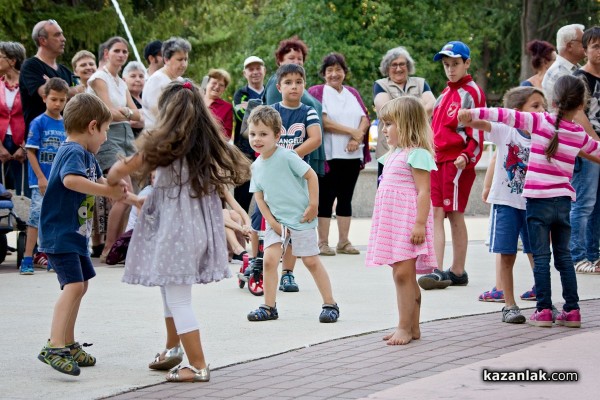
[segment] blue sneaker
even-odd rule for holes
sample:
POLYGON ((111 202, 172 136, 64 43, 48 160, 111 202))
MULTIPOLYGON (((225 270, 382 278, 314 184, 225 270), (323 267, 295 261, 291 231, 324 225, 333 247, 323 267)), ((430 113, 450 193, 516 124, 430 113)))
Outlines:
POLYGON ((34 275, 33 258, 31 257, 24 257, 21 263, 20 270, 20 274, 23 275, 34 275))
POLYGON ((295 282, 295 278, 292 272, 290 271, 284 271, 284 272, 281 277, 279 289, 280 290, 284 292, 296 292, 300 291, 298 286, 295 282))

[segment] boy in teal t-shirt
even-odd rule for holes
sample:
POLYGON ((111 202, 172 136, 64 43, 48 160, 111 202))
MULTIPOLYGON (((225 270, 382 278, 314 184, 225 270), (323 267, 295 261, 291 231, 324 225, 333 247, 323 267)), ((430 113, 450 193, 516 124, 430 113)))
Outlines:
POLYGON ((249 118, 249 139, 251 147, 260 155, 252 165, 252 177, 249 191, 255 193, 255 199, 260 210, 267 223, 264 239, 263 269, 265 304, 248 314, 248 321, 261 321, 277 319, 276 296, 278 280, 277 268, 282 255, 288 245, 294 257, 301 257, 304 264, 311 273, 323 299, 323 308, 319 318, 320 322, 327 323, 336 322, 339 316, 339 309, 333 298, 329 277, 320 260, 316 230, 318 202, 318 179, 316 173, 294 151, 278 147, 282 127, 281 116, 272 107, 260 106, 253 110, 249 118))

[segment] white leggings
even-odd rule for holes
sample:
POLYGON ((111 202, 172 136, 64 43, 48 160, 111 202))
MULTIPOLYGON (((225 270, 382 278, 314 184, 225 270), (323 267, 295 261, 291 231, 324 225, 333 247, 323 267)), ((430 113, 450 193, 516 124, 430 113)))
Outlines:
POLYGON ((161 287, 161 292, 163 300, 164 312, 165 318, 173 318, 178 335, 180 335, 194 331, 199 329, 199 325, 192 308, 191 301, 191 291, 192 285, 169 285, 161 287))

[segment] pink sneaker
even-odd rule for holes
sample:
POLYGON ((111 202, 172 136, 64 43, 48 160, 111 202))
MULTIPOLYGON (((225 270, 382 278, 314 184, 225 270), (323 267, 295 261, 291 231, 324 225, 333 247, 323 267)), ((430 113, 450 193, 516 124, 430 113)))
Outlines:
POLYGON ((552 311, 549 309, 544 309, 541 311, 536 310, 530 317, 528 321, 529 324, 534 326, 541 327, 552 327, 553 322, 552 315, 552 311))
POLYGON ((556 320, 556 324, 568 327, 575 328, 581 328, 581 317, 579 309, 575 309, 568 312, 562 311, 557 315, 556 320))

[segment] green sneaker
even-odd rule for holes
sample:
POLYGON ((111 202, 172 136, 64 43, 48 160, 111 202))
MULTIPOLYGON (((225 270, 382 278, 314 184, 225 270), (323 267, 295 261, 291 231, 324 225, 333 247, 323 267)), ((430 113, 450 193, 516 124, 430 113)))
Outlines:
POLYGON ((84 343, 80 346, 79 342, 75 342, 66 346, 70 351, 70 353, 73 359, 77 363, 79 367, 83 367, 94 366, 96 363, 96 358, 85 351, 81 347, 88 347, 93 344, 84 343))
POLYGON ((49 365, 56 370, 63 373, 76 376, 80 375, 80 368, 71 355, 69 348, 53 348, 46 345, 40 352, 38 356, 39 360, 49 365))

